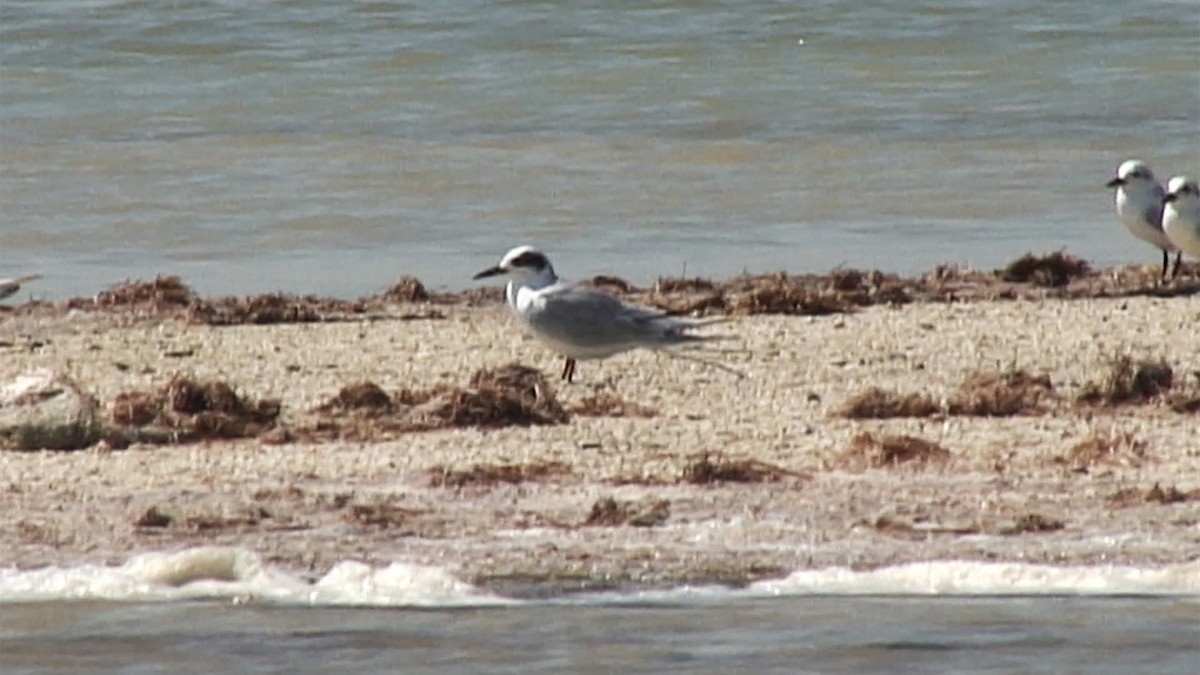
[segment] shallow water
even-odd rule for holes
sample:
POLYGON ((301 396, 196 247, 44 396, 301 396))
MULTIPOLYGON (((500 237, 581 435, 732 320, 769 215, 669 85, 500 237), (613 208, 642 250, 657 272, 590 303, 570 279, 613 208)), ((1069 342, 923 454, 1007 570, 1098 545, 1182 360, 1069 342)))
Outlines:
POLYGON ((981 672, 1194 673, 1200 665, 1196 602, 1167 598, 912 598, 815 596, 768 599, 564 605, 452 610, 298 608, 231 605, 213 602, 146 604, 70 602, 3 606, 3 660, 5 673, 111 672, 374 673, 396 672, 507 673, 597 672, 964 673, 981 672))
POLYGON ((0 276, 44 272, 18 299, 87 295, 118 281, 177 272, 204 294, 281 290, 350 296, 381 290, 401 274, 415 274, 434 287, 460 288, 515 242, 536 242, 549 251, 564 275, 616 274, 643 284, 660 274, 727 276, 744 271, 824 271, 840 264, 912 273, 944 261, 996 267, 1027 251, 1066 248, 1099 263, 1157 263, 1156 252, 1131 238, 1116 221, 1104 183, 1120 159, 1140 155, 1163 174, 1200 172, 1196 130, 1200 127, 1200 42, 1191 2, 809 2, 536 2, 358 3, 74 0, 54 3, 5 1, 0 41, 0 276))
POLYGON ((345 560, 315 580, 275 567, 245 548, 201 547, 176 552, 139 554, 119 566, 89 565, 22 570, 0 567, 0 660, 6 672, 430 672, 987 672, 1194 672, 1200 653, 1200 565, 1189 563, 1162 567, 1042 565, 941 560, 859 571, 839 567, 806 570, 742 587, 688 586, 565 595, 535 581, 500 594, 462 582, 442 568, 396 563, 381 567, 345 560))

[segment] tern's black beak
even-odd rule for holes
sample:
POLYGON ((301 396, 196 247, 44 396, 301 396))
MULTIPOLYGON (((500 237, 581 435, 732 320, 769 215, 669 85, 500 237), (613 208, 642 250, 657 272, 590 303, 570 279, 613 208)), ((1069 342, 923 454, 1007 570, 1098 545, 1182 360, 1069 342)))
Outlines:
POLYGON ((1125 180, 1119 177, 1115 178, 1106 183, 1106 187, 1111 188, 1122 186, 1125 184, 1125 180))
POLYGON ((1178 193, 1170 193, 1165 195, 1163 199, 1163 204, 1170 203, 1176 201, 1178 197, 1178 193))
POLYGON ((474 280, 478 280, 503 274, 506 272, 498 266, 494 266, 476 274, 471 278, 474 280))

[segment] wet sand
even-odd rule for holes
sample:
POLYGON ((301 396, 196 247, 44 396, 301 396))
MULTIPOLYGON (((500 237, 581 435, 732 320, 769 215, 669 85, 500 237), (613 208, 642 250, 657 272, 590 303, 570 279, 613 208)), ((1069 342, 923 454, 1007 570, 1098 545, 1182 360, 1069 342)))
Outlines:
POLYGON ((1172 411, 1162 400, 1119 406, 1082 405, 1075 400, 1084 387, 1104 376, 1116 354, 1164 361, 1174 369, 1175 391, 1200 388, 1200 296, 992 300, 879 305, 827 316, 736 316, 710 331, 730 336, 704 353, 747 376, 642 351, 580 365, 574 384, 556 382, 562 360, 521 332, 502 306, 400 304, 372 318, 325 323, 216 326, 193 324, 177 315, 141 316, 96 312, 14 312, 0 318, 3 381, 39 366, 63 371, 106 405, 120 392, 161 388, 176 374, 228 382, 243 396, 281 400, 281 424, 303 427, 315 409, 347 385, 370 380, 385 390, 466 384, 476 370, 520 361, 544 372, 567 410, 599 392, 620 398, 652 416, 574 416, 561 425, 411 432, 380 441, 233 440, 60 452, 0 452, 0 566, 121 562, 133 553, 214 544, 245 547, 282 566, 321 575, 339 560, 404 561, 444 565, 465 579, 500 587, 542 582, 566 589, 689 580, 738 582, 824 565, 874 566, 935 558, 1147 565, 1195 560, 1200 550, 1200 451, 1197 414, 1172 411), (853 420, 837 414, 847 400, 871 387, 929 394, 941 408, 969 374, 1015 369, 1048 376, 1054 390, 1029 413, 1001 418, 935 413, 929 417, 853 420), (863 433, 918 437, 950 451, 949 460, 871 467, 852 448, 863 433), (697 483, 697 458, 707 453, 711 464, 736 462, 766 470, 757 480, 697 483), (1115 439, 1113 450, 1088 453, 1072 449, 1091 438, 1115 439), (530 479, 511 484, 494 476, 505 465, 530 479), (455 474, 475 468, 490 480, 455 474))

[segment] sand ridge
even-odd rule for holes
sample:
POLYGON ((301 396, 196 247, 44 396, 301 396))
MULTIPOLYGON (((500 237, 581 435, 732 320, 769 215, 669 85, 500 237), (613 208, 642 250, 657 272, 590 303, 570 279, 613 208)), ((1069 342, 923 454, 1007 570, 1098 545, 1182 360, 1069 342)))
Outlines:
MULTIPOLYGON (((618 417, 573 415, 564 425, 418 432, 379 442, 264 443, 254 439, 74 452, 0 452, 0 503, 9 515, 0 532, 0 564, 24 566, 122 560, 132 552, 214 543, 244 546, 281 565, 322 572, 341 559, 444 563, 465 578, 493 585, 554 582, 568 588, 688 580, 742 581, 830 563, 863 566, 942 558, 1146 564, 1195 560, 1200 549, 1200 448, 1196 414, 1174 412, 1160 401, 1119 407, 1079 405, 1074 398, 1121 354, 1169 363, 1181 388, 1198 385, 1200 298, 1135 297, 874 305, 845 315, 736 317, 714 329, 731 337, 706 355, 747 374, 740 380, 722 371, 641 351, 580 365, 575 384, 551 384, 567 409, 601 393, 616 397, 648 413, 618 417), (941 406, 971 373, 1010 369, 1049 376, 1054 391, 1036 412, 1006 418, 935 414, 930 417, 852 420, 837 415, 845 401, 869 387, 925 394, 941 406), (946 462, 867 468, 846 459, 863 433, 920 438, 950 452, 946 462), (716 462, 753 462, 781 470, 750 481, 688 482, 704 454, 716 462), (444 480, 448 472, 550 465, 564 467, 523 480, 444 480), (1097 436, 1114 444, 1095 463, 1070 462, 1072 448, 1097 436), (598 506, 624 518, 588 522, 598 506), (153 509, 170 522, 146 525, 153 509)), ((371 381, 384 390, 465 384, 476 370, 520 361, 555 378, 562 361, 519 331, 501 306, 442 306, 421 320, 419 303, 405 321, 378 317, 327 323, 209 326, 170 317, 126 322, 88 313, 8 316, 0 324, 5 353, 0 372, 5 379, 38 366, 62 370, 104 402, 125 391, 161 386, 175 374, 228 382, 242 395, 280 399, 283 424, 296 424, 349 383, 371 381)))

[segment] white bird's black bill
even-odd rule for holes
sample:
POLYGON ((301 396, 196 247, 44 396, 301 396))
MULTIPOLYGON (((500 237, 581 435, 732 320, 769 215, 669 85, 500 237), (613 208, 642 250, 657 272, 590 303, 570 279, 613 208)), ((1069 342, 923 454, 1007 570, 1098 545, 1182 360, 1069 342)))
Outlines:
POLYGON ((498 266, 493 266, 474 275, 471 279, 476 280, 497 276, 505 273, 505 271, 498 266))

